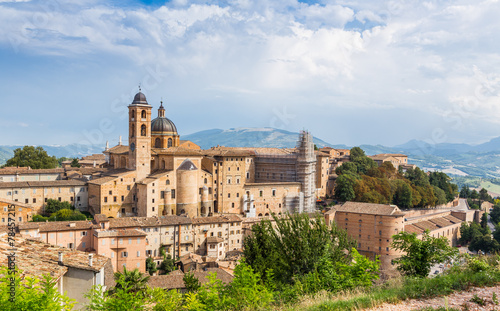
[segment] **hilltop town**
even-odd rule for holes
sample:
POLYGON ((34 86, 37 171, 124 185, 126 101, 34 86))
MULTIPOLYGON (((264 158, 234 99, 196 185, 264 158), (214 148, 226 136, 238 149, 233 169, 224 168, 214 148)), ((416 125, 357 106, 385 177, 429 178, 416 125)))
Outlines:
MULTIPOLYGON (((480 221, 482 211, 469 210, 466 203, 455 198, 444 204, 417 209, 405 209, 386 203, 334 202, 338 168, 351 160, 349 149, 317 148, 313 143, 311 133, 303 131, 297 139, 297 148, 250 148, 217 146, 204 150, 191 141, 182 140, 173 121, 166 117, 166 110, 161 102, 154 119, 153 109, 143 93, 138 92, 128 107, 128 145, 107 146, 103 153, 84 157, 78 161, 79 167, 72 166, 70 161, 63 162, 61 168, 47 169, 32 169, 28 167, 5 167, 0 170, 0 214, 3 238, 7 236, 7 224, 14 206, 19 251, 18 266, 27 274, 39 275, 48 272, 58 281, 60 291, 82 303, 91 285, 100 284, 109 287, 113 285, 113 272, 135 269, 143 273, 149 272, 148 262, 161 266, 167 256, 184 272, 195 271, 203 278, 207 271, 218 271, 219 278, 231 280, 234 268, 243 253, 244 241, 251 233, 252 226, 263 219, 282 218, 290 214, 305 213, 322 217, 328 225, 336 224, 357 241, 357 251, 371 259, 380 258, 382 272, 389 274, 395 269, 391 262, 402 253, 391 247, 393 235, 403 232, 415 233, 420 237, 428 229, 431 236, 447 238, 450 245, 457 246, 460 235, 459 229, 463 222, 480 221), (33 222, 35 215, 46 214, 47 203, 51 201, 67 202, 77 210, 91 216, 91 220, 33 222)), ((381 154, 369 157, 380 166, 389 166, 401 172, 416 169, 404 154, 381 154)), ((150 280, 156 287, 183 289, 182 274, 153 275, 150 280)), ((6 252, 7 244, 3 244, 2 251, 6 252)))

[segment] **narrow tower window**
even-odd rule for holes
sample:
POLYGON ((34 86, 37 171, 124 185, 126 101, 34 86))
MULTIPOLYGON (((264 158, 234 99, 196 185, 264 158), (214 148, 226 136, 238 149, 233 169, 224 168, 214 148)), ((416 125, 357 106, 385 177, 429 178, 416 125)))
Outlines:
POLYGON ((143 124, 141 127, 141 136, 146 136, 146 125, 143 124))

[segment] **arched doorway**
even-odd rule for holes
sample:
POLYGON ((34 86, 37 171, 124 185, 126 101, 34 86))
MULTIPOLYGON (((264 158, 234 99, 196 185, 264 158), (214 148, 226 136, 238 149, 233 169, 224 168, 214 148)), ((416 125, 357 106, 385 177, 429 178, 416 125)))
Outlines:
POLYGON ((214 213, 218 213, 218 204, 217 200, 214 200, 214 213))

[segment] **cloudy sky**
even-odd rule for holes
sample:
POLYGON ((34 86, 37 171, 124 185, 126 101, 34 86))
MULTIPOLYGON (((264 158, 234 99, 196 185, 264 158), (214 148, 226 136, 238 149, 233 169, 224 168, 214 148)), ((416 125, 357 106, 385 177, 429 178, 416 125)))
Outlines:
POLYGON ((308 129, 316 136, 333 144, 382 144, 392 146, 417 138, 431 143, 450 142, 480 143, 500 135, 500 3, 496 1, 419 1, 405 0, 377 1, 297 1, 293 0, 161 1, 0 0, 0 144, 52 144, 117 142, 119 135, 127 136, 126 106, 130 103, 140 84, 155 112, 163 98, 167 116, 175 122, 181 135, 212 128, 273 127, 293 131, 308 129))

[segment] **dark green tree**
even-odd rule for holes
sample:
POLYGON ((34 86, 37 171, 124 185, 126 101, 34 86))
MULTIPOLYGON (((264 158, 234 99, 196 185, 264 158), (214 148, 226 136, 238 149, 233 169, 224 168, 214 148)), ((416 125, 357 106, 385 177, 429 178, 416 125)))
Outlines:
POLYGON ((33 169, 48 169, 55 168, 59 165, 56 156, 49 156, 45 150, 41 147, 28 146, 24 146, 22 149, 18 148, 14 150, 14 156, 6 162, 5 166, 9 166, 30 167, 33 169))
POLYGON ((175 265, 175 261, 171 256, 169 253, 168 256, 162 248, 163 261, 161 263, 159 268, 163 271, 162 274, 167 274, 177 269, 177 268, 175 265))
POLYGON ((395 180, 393 182, 394 194, 391 202, 401 208, 405 208, 406 209, 412 207, 412 189, 410 185, 406 182, 403 180, 395 180))
POLYGON ((76 167, 80 168, 81 166, 79 162, 78 158, 74 158, 71 163, 70 166, 72 167, 76 167))
POLYGON ((128 291, 133 292, 143 292, 147 288, 147 284, 150 277, 142 273, 137 269, 131 270, 127 270, 126 267, 123 267, 123 272, 118 272, 120 271, 114 273, 114 278, 117 283, 116 284, 112 291, 115 292, 120 289, 125 289, 126 287, 128 291))
POLYGON ((70 202, 64 201, 60 201, 52 199, 48 199, 45 205, 45 214, 48 215, 49 215, 58 211, 62 209, 73 209, 73 207, 70 202))
POLYGON ((458 254, 458 251, 449 245, 448 239, 444 236, 437 238, 430 236, 427 229, 423 234, 422 239, 419 239, 415 233, 410 233, 403 231, 392 237, 393 238, 392 247, 398 250, 403 251, 404 255, 393 261, 398 265, 397 269, 404 275, 420 277, 427 277, 429 274, 433 265, 439 263, 443 263, 458 254))
POLYGON ((493 201, 492 197, 489 195, 488 191, 484 188, 482 188, 479 192, 479 199, 484 202, 484 201, 489 202, 493 201))
POLYGON ((201 283, 199 282, 198 278, 195 277, 193 272, 189 271, 190 272, 185 273, 183 279, 185 286, 188 292, 195 292, 201 287, 201 283))
POLYGON ((481 218, 480 224, 483 229, 489 228, 488 227, 488 213, 483 213, 482 217, 481 218))
POLYGON ((499 223, 500 221, 500 207, 499 205, 495 205, 490 213, 490 218, 491 220, 495 225, 499 223))
POLYGON ((344 202, 354 200, 355 196, 356 198, 355 188, 357 181, 355 175, 349 174, 341 174, 337 179, 335 185, 335 197, 339 200, 344 202))
POLYGON ((149 256, 146 260, 146 271, 151 275, 152 275, 157 271, 158 271, 156 262, 150 257, 149 256))
POLYGON ((266 272, 272 270, 276 280, 283 284, 292 284, 297 277, 302 276, 314 270, 320 261, 349 263, 349 253, 356 243, 347 234, 345 230, 338 228, 334 222, 330 227, 325 224, 324 218, 319 215, 312 219, 306 214, 293 214, 283 218, 274 218, 275 222, 274 226, 270 221, 264 220, 252 227, 252 235, 246 238, 244 244, 244 257, 246 262, 258 273, 265 278, 266 272))
POLYGON ((464 185, 460 191, 459 197, 462 198, 469 198, 471 195, 471 191, 469 187, 470 186, 464 185))

